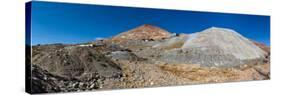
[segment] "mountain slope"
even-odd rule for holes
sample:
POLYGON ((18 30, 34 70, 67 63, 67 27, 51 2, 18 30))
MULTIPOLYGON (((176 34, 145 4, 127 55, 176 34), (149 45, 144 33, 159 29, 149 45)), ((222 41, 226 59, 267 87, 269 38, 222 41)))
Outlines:
POLYGON ((265 57, 266 53, 251 41, 233 30, 222 28, 217 28, 213 27, 200 32, 194 33, 189 35, 182 47, 173 50, 167 51, 161 54, 162 56, 161 60, 164 61, 175 63, 199 64, 203 66, 214 67, 212 66, 219 67, 229 67, 236 66, 244 64, 251 62, 261 62, 265 57))
POLYGON ((170 36, 170 33, 167 31, 158 27, 146 24, 143 25, 138 27, 122 33, 118 35, 113 37, 112 40, 115 41, 119 42, 119 41, 136 40, 159 40, 163 38, 166 38, 170 36))

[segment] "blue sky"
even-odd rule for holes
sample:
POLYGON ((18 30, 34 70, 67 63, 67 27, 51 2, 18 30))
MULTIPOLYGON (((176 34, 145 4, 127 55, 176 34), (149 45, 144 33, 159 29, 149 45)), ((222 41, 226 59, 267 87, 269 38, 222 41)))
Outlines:
POLYGON ((192 33, 201 31, 205 29, 213 26, 233 29, 248 38, 265 44, 270 45, 270 16, 253 15, 231 14, 219 13, 203 12, 189 11, 169 10, 155 9, 139 8, 119 7, 109 6, 91 5, 81 4, 59 3, 33 1, 32 6, 31 28, 32 34, 32 45, 40 44, 63 43, 67 44, 80 43, 86 42, 93 41, 98 38, 106 38, 111 37, 120 33, 144 24, 149 24, 160 27, 170 32, 179 33, 192 33))

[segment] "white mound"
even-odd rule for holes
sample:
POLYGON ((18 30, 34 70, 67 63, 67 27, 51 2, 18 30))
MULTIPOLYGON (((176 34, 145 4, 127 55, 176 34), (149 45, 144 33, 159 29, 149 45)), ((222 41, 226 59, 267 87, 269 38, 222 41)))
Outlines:
POLYGON ((207 54, 216 54, 225 55, 229 54, 235 56, 235 58, 242 60, 247 60, 252 59, 263 58, 265 54, 266 53, 262 50, 251 41, 233 30, 223 28, 219 28, 213 27, 211 28, 210 28, 198 33, 191 34, 189 38, 184 44, 182 47, 185 50, 187 50, 195 48, 200 48, 202 52, 203 51, 213 48, 217 48, 222 51, 221 52, 215 51, 206 51, 207 54))
POLYGON ((236 66, 244 64, 260 62, 265 58, 266 53, 251 41, 233 30, 222 28, 218 28, 212 27, 201 32, 193 33, 194 34, 189 34, 187 38, 181 47, 170 50, 167 51, 162 53, 161 56, 160 60, 170 63, 178 63, 195 64, 199 64, 202 66, 213 67, 227 67, 236 66))

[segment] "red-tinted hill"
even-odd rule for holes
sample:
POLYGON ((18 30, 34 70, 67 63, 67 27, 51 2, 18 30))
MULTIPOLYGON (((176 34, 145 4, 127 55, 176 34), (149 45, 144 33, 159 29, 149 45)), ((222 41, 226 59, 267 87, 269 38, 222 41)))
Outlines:
POLYGON ((170 36, 170 33, 167 31, 158 27, 146 24, 143 25, 138 27, 137 27, 128 31, 122 33, 118 35, 113 37, 112 40, 116 42, 124 41, 129 40, 158 40, 164 38, 166 38, 170 36))

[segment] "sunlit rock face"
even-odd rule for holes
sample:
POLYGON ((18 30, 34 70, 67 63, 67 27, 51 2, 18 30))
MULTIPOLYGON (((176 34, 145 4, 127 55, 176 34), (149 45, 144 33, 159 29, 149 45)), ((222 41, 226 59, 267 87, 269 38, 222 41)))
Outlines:
POLYGON ((233 30, 223 28, 219 28, 213 27, 205 30, 204 31, 191 34, 188 35, 188 40, 187 38, 185 42, 180 49, 176 49, 168 51, 167 51, 161 55, 163 55, 162 59, 166 61, 170 61, 174 63, 182 63, 199 64, 203 66, 204 66, 213 67, 211 66, 220 67, 224 67, 237 66, 243 64, 245 64, 251 61, 255 61, 262 60, 265 56, 266 53, 261 49, 258 47, 251 41, 233 30), (169 60, 173 58, 173 61, 169 60))
POLYGON ((147 24, 143 24, 145 25, 140 26, 125 32, 121 33, 116 36, 115 35, 112 39, 112 41, 117 42, 121 42, 133 40, 159 40, 164 38, 168 38, 171 34, 167 31, 158 27, 147 24))

